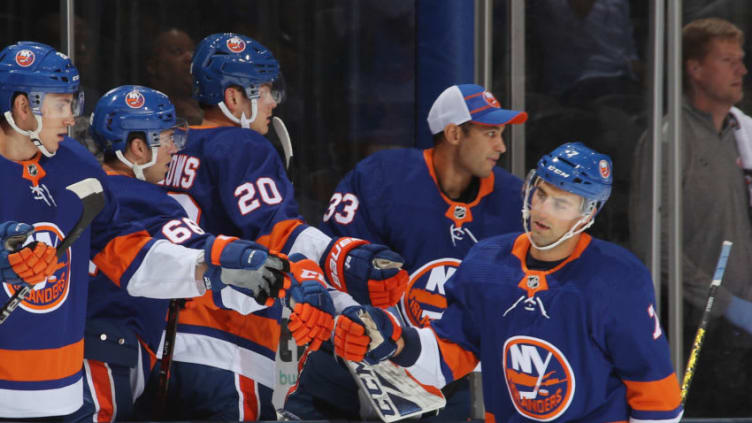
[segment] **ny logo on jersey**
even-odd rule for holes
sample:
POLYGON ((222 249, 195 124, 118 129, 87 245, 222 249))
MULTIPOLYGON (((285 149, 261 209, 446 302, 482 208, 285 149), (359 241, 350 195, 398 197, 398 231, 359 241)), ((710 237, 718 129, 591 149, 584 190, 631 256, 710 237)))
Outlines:
POLYGON ((542 339, 526 336, 515 336, 510 338, 505 342, 503 352, 503 368, 507 386, 512 402, 519 413, 528 418, 539 421, 551 421, 561 416, 567 409, 572 401, 575 388, 574 372, 563 353, 551 343, 542 339))
POLYGON ((457 247, 455 242, 464 240, 466 236, 474 242, 472 243, 477 243, 478 241, 477 239, 468 228, 464 227, 457 227, 456 228, 454 224, 450 224, 450 235, 453 246, 457 247))
POLYGON ((44 183, 38 185, 29 187, 35 200, 41 200, 45 202, 47 206, 54 207, 58 207, 51 193, 44 183))
POLYGON ((411 274, 406 292, 403 298, 403 306, 407 317, 413 325, 421 327, 427 326, 431 319, 439 319, 446 308, 445 283, 454 275, 461 261, 454 258, 441 258, 425 264, 411 274))

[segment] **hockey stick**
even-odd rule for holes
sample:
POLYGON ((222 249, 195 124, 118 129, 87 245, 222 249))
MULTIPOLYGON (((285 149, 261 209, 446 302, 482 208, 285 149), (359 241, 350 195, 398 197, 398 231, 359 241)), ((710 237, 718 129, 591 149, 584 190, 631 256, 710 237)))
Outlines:
POLYGON ((178 316, 180 310, 185 304, 185 299, 172 299, 169 304, 165 334, 159 373, 159 384, 157 394, 157 401, 156 408, 157 414, 156 418, 161 418, 165 416, 165 409, 167 402, 167 394, 171 367, 171 363, 174 351, 174 347, 176 336, 178 316))
POLYGON ((685 402, 695 370, 701 349, 703 345, 704 337, 710 314, 714 302, 717 289, 721 284, 729 254, 733 243, 729 241, 723 241, 722 248, 719 258, 709 290, 706 306, 696 333, 690 353, 681 388, 682 405, 685 402))
POLYGON ((289 169, 291 159, 293 155, 293 151, 291 141, 286 126, 282 120, 277 116, 272 117, 272 122, 275 132, 280 143, 282 147, 285 158, 285 168, 289 169))
MULTIPOLYGON (((347 366, 359 387, 359 393, 368 400, 372 409, 384 423, 389 423, 436 411, 446 406, 446 400, 438 388, 421 384, 405 369, 387 360, 374 365, 344 360, 347 366)), ((371 340, 370 349, 382 343, 383 339, 372 319, 365 311, 358 316, 364 323, 371 340)), ((373 418, 365 410, 361 410, 361 416, 365 418, 373 418)))
MULTIPOLYGON (((56 249, 56 254, 58 259, 62 256, 71 245, 76 241, 98 213, 103 209, 105 203, 102 185, 96 178, 88 178, 65 187, 71 191, 81 200, 83 210, 81 215, 68 235, 56 249)), ((2 324, 8 317, 26 297, 32 289, 32 285, 24 284, 21 288, 17 290, 5 305, 0 310, 0 324, 2 324)))

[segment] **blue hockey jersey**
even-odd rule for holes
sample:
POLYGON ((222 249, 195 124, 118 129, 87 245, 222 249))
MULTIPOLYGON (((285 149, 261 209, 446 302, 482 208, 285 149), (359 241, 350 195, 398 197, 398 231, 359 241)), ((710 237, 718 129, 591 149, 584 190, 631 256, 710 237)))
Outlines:
MULTIPOLYGON (((234 127, 190 127, 186 147, 173 157, 164 185, 171 190, 183 193, 183 197, 175 196, 190 214, 207 232, 231 235, 258 242, 273 250, 288 253, 299 252, 317 261, 330 239, 304 223, 298 212, 292 188, 278 154, 269 141, 255 131, 234 127)), ((230 311, 217 310, 207 298, 199 301, 190 301, 180 315, 174 355, 175 360, 202 364, 232 371, 251 378, 264 385, 273 388, 275 383, 274 362, 280 335, 281 308, 277 302, 274 306, 246 316, 241 316, 230 311)))
POLYGON ((678 382, 670 362, 668 346, 655 312, 653 286, 647 270, 628 250, 583 234, 571 256, 550 271, 529 270, 525 262, 531 244, 525 234, 507 234, 482 241, 471 250, 454 276, 446 285, 448 307, 441 319, 418 331, 422 348, 418 361, 407 369, 422 382, 440 386, 471 371, 479 359, 483 366, 483 390, 488 422, 559 421, 588 422, 651 421, 679 422, 682 410, 678 382))
MULTIPOLYGON (((39 154, 31 160, 16 163, 0 157, 0 175, 7 200, 0 202, 0 221, 14 220, 32 224, 35 228, 33 239, 56 246, 65 238, 82 213, 82 203, 66 186, 93 176, 103 184, 106 201, 105 207, 77 240, 60 259, 61 266, 54 275, 38 285, 0 328, 0 417, 29 417, 63 415, 76 411, 82 404, 82 375, 84 326, 87 298, 89 259, 93 260, 113 280, 125 287, 144 259, 153 242, 142 228, 120 218, 117 204, 114 200, 104 173, 93 156, 75 140, 65 138, 54 157, 46 158, 39 154)), ((0 302, 5 303, 16 290, 11 284, 3 283, 0 292, 0 302)))
MULTIPOLYGON (((451 200, 441 191, 435 174, 432 156, 433 150, 397 149, 377 152, 360 162, 338 185, 319 228, 331 236, 353 236, 386 245, 406 259, 404 267, 410 275, 407 290, 401 301, 401 315, 413 326, 422 327, 428 325, 430 319, 438 319, 446 307, 445 283, 452 276, 471 247, 480 240, 496 234, 521 231, 521 181, 501 168, 495 167, 491 176, 481 179, 477 195, 469 204, 451 200)), ((357 388, 348 370, 325 350, 306 354, 298 384, 292 387, 286 408, 308 419, 331 417, 308 414, 307 408, 299 402, 298 397, 314 396, 350 413, 349 418, 357 418, 359 414, 357 388)))
POLYGON ((522 207, 521 180, 496 166, 489 177, 481 179, 478 194, 471 202, 466 203, 450 200, 439 188, 432 160, 432 150, 397 149, 378 152, 361 161, 338 185, 319 229, 332 236, 353 236, 389 246, 406 260, 404 267, 410 274, 408 287, 401 304, 403 313, 413 326, 426 326, 429 319, 439 318, 446 305, 444 284, 453 274, 463 257, 476 242, 489 236, 523 230, 520 215, 522 207))

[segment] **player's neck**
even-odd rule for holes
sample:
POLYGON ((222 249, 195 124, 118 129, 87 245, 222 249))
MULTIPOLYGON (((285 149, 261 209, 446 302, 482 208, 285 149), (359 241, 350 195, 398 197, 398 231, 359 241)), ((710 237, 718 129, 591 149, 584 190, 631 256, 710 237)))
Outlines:
POLYGON ((0 155, 9 160, 18 161, 31 160, 37 153, 39 151, 28 136, 22 135, 9 128, 9 132, 4 132, 0 131, 0 155))
POLYGON ((104 163, 103 166, 104 170, 110 172, 115 172, 126 175, 126 176, 135 177, 135 175, 132 169, 118 159, 116 159, 104 163))
POLYGON ((230 126, 238 126, 237 123, 233 122, 225 116, 219 108, 220 107, 211 107, 213 108, 206 109, 204 115, 201 126, 217 126, 221 127, 230 126))
POLYGON ((473 176, 471 173, 461 169, 457 164, 454 157, 447 149, 437 146, 434 150, 432 159, 437 180, 441 190, 450 198, 454 200, 460 198, 462 194, 468 187, 472 181, 473 176))
POLYGON ((581 234, 577 234, 566 240, 560 244, 553 248, 545 250, 539 249, 531 245, 530 250, 530 254, 534 259, 545 262, 551 262, 564 260, 574 252, 579 241, 581 234))

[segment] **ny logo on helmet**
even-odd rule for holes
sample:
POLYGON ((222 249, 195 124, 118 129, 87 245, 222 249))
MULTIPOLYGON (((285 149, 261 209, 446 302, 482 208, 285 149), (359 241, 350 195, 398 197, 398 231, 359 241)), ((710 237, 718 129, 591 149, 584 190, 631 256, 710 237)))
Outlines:
POLYGON ((126 94, 125 98, 125 102, 129 107, 134 108, 139 108, 143 107, 145 103, 145 99, 143 95, 137 90, 133 90, 126 94))
POLYGON ((229 38, 226 42, 227 47, 230 51, 235 53, 239 53, 245 50, 246 46, 246 45, 245 41, 244 41, 238 37, 231 37, 233 38, 229 38))
POLYGON ((32 51, 27 49, 23 49, 17 53, 15 59, 17 64, 23 67, 27 67, 33 64, 35 60, 35 55, 32 51))

